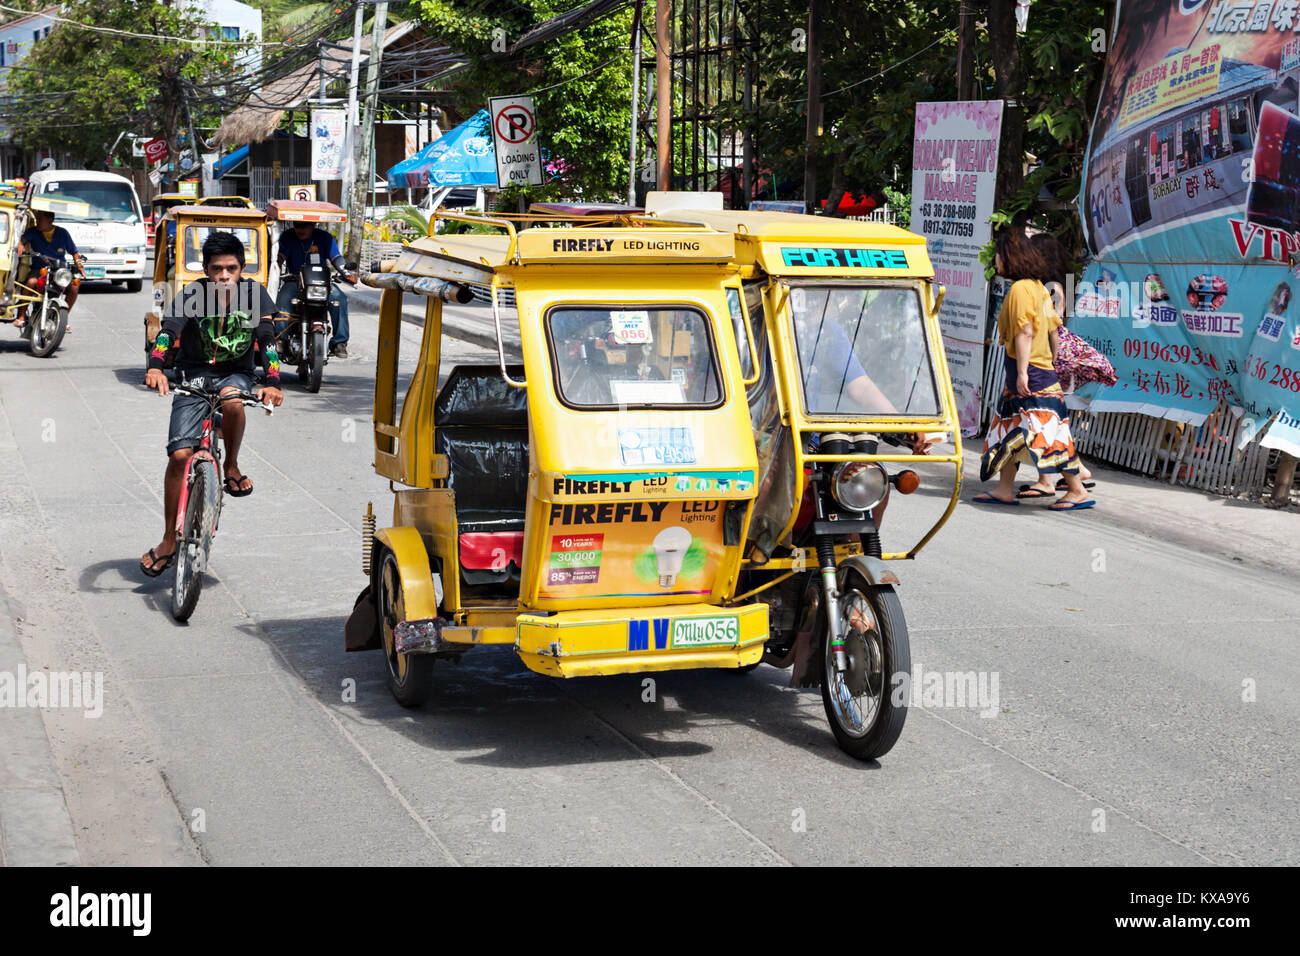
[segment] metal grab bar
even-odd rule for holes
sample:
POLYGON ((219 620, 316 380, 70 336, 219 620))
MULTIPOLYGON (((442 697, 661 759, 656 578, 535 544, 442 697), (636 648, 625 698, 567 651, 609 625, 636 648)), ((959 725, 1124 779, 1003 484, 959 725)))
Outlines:
POLYGON ((499 367, 503 378, 512 388, 526 388, 526 381, 516 381, 508 374, 503 339, 498 299, 498 288, 495 276, 491 288, 491 300, 499 362, 499 367))

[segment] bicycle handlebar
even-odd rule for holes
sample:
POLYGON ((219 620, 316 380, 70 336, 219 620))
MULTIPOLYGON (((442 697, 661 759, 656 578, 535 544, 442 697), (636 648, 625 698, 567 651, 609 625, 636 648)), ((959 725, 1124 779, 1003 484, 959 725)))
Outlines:
POLYGON ((215 404, 219 402, 227 402, 237 399, 245 406, 258 407, 263 408, 268 415, 272 414, 273 406, 264 403, 253 393, 242 390, 231 394, 223 394, 219 392, 193 388, 183 384, 174 384, 170 390, 179 394, 187 394, 207 400, 215 404))

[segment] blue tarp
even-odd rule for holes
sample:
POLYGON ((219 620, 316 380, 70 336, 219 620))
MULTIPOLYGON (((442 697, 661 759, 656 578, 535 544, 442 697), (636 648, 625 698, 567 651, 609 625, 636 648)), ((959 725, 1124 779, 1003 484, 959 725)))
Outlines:
POLYGON ((481 110, 469 119, 410 157, 390 168, 386 175, 389 188, 453 187, 458 186, 484 187, 497 185, 496 163, 492 138, 488 127, 489 115, 486 110, 481 110))
POLYGON ((213 179, 219 179, 228 174, 248 158, 250 146, 244 145, 231 153, 217 160, 213 165, 213 179))

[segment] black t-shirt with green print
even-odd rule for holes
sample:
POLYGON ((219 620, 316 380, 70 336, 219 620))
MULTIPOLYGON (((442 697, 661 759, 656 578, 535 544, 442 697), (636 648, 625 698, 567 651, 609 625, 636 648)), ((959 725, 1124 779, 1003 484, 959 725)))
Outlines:
POLYGON ((205 277, 188 284, 174 297, 163 316, 160 332, 168 334, 170 348, 178 348, 175 365, 182 370, 206 370, 219 375, 239 371, 251 372, 254 367, 254 343, 259 342, 263 363, 268 373, 268 384, 273 370, 267 356, 274 335, 273 318, 277 308, 263 285, 251 279, 240 279, 228 301, 209 278, 205 277))

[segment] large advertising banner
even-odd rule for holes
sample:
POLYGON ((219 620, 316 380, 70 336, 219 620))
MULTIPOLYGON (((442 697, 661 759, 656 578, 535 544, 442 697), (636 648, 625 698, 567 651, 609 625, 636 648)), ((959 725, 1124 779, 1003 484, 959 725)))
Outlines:
POLYGON ((1224 400, 1254 422, 1247 435, 1274 421, 1263 444, 1295 451, 1287 410, 1300 411, 1300 304, 1292 308, 1300 271, 1300 2, 1273 0, 1120 0, 1110 35, 1113 40, 1085 164, 1079 208, 1092 261, 1084 275, 1070 327, 1107 355, 1119 375, 1116 386, 1085 385, 1076 398, 1095 411, 1133 411, 1197 423, 1224 400))
POLYGON ((979 429, 984 356, 988 322, 987 305, 988 286, 978 252, 990 239, 990 218, 994 205, 997 163, 1003 105, 1001 101, 925 102, 916 104, 913 168, 911 229, 925 237, 938 282, 947 289, 939 318, 963 435, 975 435, 979 429))

